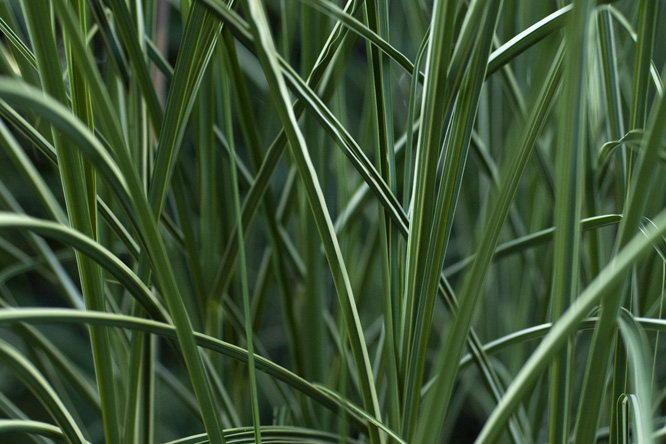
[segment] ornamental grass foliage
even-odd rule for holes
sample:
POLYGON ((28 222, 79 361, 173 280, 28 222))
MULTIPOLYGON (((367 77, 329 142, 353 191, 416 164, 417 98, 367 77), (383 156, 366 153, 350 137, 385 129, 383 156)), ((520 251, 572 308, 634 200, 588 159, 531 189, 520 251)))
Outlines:
POLYGON ((666 384, 664 290, 666 283, 666 109, 662 78, 666 55, 666 3, 656 0, 262 0, 4 0, 0 6, 0 442, 13 443, 469 443, 657 443, 666 441, 666 384))

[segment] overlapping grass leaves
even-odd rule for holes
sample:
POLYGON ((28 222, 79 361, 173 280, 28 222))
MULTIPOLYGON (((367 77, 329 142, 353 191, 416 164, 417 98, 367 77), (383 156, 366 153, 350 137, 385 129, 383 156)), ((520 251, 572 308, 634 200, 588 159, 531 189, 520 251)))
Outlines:
POLYGON ((582 0, 556 10, 548 3, 434 0, 431 10, 421 2, 349 1, 343 7, 324 0, 281 2, 197 0, 179 3, 55 0, 49 9, 24 0, 22 9, 0 6, 0 116, 0 145, 8 162, 0 163, 0 249, 0 322, 16 332, 2 344, 3 361, 34 394, 50 415, 32 419, 7 397, 0 402, 9 419, 0 421, 0 432, 81 442, 276 442, 430 442, 459 439, 458 415, 483 422, 478 442, 591 442, 600 432, 651 443, 664 433, 659 415, 663 377, 658 359, 650 372, 651 329, 662 330, 663 256, 651 253, 666 231, 663 200, 654 190, 663 189, 664 104, 658 70, 664 56, 656 44, 661 16, 655 2, 601 4, 582 0), (42 331, 55 323, 67 331, 91 331, 92 368, 85 353, 42 331), (181 404, 189 406, 180 423, 168 417, 181 404), (568 394, 582 378, 580 405, 568 394), (49 304, 72 308, 8 308, 49 304), (594 330, 590 349, 585 331, 594 330), (104 424, 98 431, 89 416, 104 424))

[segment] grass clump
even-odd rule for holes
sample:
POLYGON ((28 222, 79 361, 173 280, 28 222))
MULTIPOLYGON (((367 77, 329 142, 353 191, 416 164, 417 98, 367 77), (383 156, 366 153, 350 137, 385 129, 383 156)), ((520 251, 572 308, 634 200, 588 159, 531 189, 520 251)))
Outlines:
POLYGON ((661 442, 666 435, 662 321, 666 270, 664 140, 666 109, 662 91, 664 9, 657 1, 563 2, 420 0, 414 2, 301 0, 51 1, 0 2, 0 329, 0 432, 3 442, 211 443, 242 442, 434 443, 438 442, 519 443, 661 442))

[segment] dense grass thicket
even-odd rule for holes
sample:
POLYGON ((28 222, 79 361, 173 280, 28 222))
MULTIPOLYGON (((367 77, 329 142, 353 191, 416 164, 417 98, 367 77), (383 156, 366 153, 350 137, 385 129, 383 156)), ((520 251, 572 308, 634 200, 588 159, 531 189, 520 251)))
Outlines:
POLYGON ((655 0, 335 0, 1 0, 0 15, 0 442, 15 443, 436 443, 657 443, 666 441, 666 316, 663 311, 666 282, 666 102, 661 78, 666 60, 666 3, 655 0))

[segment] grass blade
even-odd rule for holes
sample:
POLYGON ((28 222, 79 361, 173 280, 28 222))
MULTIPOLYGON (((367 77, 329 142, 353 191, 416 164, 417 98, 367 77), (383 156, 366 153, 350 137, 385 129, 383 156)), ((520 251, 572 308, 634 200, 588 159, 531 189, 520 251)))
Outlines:
MULTIPOLYGON (((306 188, 309 202, 323 243, 347 326, 355 362, 361 384, 363 403, 366 409, 381 419, 374 382, 364 337, 348 277, 329 214, 326 209, 326 205, 302 135, 297 124, 275 54, 275 49, 266 20, 263 8, 258 2, 250 0, 247 5, 254 40, 259 43, 258 52, 259 59, 271 88, 272 98, 281 120, 301 177, 306 188)), ((369 431, 372 442, 380 442, 376 429, 370 427, 369 431)))
POLYGON ((33 365, 23 357, 22 353, 17 350, 4 341, 0 341, 0 359, 6 367, 14 373, 17 377, 21 379, 24 383, 43 405, 61 428, 63 433, 69 442, 82 444, 87 442, 84 437, 81 431, 53 389, 33 365))
MULTIPOLYGON (((89 236, 94 237, 96 232, 96 216, 90 205, 95 199, 94 187, 91 191, 87 185, 91 184, 92 176, 91 171, 85 169, 80 153, 70 145, 62 135, 53 130, 54 145, 58 156, 61 179, 69 218, 72 226, 89 236)), ((68 103, 63 83, 59 76, 60 68, 51 23, 50 11, 31 2, 22 2, 23 7, 40 71, 41 78, 45 92, 52 95, 62 103, 68 103)), ((119 427, 115 383, 113 375, 113 363, 110 348, 110 339, 106 330, 90 329, 93 346, 93 354, 103 408, 105 439, 110 442, 117 442, 119 438, 119 427)), ((77 256, 83 296, 87 307, 104 311, 105 305, 101 275, 97 266, 85 258, 77 256)), ((86 104, 75 104, 75 111, 78 106, 87 107, 86 104)))

